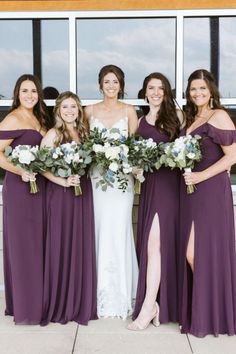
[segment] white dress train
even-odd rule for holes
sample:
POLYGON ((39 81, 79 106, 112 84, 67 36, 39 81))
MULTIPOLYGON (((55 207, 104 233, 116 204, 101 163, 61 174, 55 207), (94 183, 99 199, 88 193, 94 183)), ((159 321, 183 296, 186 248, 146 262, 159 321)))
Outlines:
MULTIPOLYGON (((134 242, 132 222, 132 211, 134 194, 133 191, 133 178, 130 174, 129 181, 128 190, 124 192, 117 188, 108 187, 106 191, 102 191, 100 187, 96 188, 97 178, 99 173, 95 166, 91 172, 91 178, 93 190, 95 221, 96 249, 97 281, 97 307, 98 317, 120 317, 124 319, 132 313, 136 294, 138 274, 138 268, 134 242)), ((125 117, 118 120, 111 128, 117 128, 121 131, 123 135, 128 135, 128 118, 125 117)), ((91 117, 90 126, 91 130, 95 128, 101 129, 105 128, 101 121, 95 117, 91 117)))

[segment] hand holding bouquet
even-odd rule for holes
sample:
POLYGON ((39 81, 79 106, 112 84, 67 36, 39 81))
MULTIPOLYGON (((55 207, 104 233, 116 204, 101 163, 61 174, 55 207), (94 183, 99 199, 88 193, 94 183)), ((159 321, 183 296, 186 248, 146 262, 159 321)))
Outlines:
POLYGON ((35 174, 36 174, 45 170, 43 161, 40 158, 39 150, 39 146, 21 145, 17 145, 14 149, 10 146, 6 147, 5 151, 5 155, 10 162, 28 172, 32 175, 31 179, 30 180, 30 193, 36 194, 39 190, 36 181, 35 174))
MULTIPOLYGON (((168 167, 172 168, 172 169, 176 167, 180 169, 184 169, 187 173, 193 169, 195 163, 201 160, 202 156, 200 146, 200 141, 201 137, 198 135, 193 136, 189 135, 185 135, 187 136, 182 136, 169 143, 163 143, 159 144, 159 147, 162 152, 160 159, 160 163, 168 167)), ((187 193, 189 194, 193 193, 196 188, 195 185, 187 185, 187 193)))

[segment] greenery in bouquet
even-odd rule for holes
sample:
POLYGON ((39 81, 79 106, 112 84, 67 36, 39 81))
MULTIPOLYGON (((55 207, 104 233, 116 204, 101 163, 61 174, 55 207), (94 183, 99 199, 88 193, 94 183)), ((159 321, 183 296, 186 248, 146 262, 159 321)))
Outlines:
POLYGON ((128 176, 132 171, 132 167, 130 166, 128 158, 129 154, 129 148, 126 143, 128 138, 117 128, 107 129, 98 130, 100 129, 94 128, 90 133, 87 143, 93 152, 92 165, 98 169, 100 175, 96 184, 96 188, 102 187, 100 188, 104 191, 107 191, 108 186, 113 188, 115 185, 124 192, 128 186, 128 176))
MULTIPOLYGON (((86 172, 87 167, 91 164, 92 159, 91 155, 91 151, 87 144, 78 144, 73 141, 70 143, 65 143, 53 148, 44 147, 41 151, 41 158, 44 159, 45 167, 49 171, 56 176, 66 178, 72 175, 76 175, 83 176, 86 172)), ((79 184, 74 187, 75 191, 75 195, 78 196, 82 194, 81 186, 79 184)))
POLYGON ((157 143, 151 138, 145 139, 140 136, 133 136, 128 139, 127 143, 129 147, 129 164, 134 168, 140 169, 142 172, 137 174, 135 177, 136 178, 135 185, 134 189, 136 194, 140 194, 141 190, 141 184, 145 179, 143 175, 143 171, 148 172, 152 172, 160 167, 158 163, 159 159, 159 151, 157 143))
MULTIPOLYGON (((201 160, 202 157, 200 139, 201 141, 201 136, 197 135, 191 136, 193 135, 186 135, 178 138, 174 141, 169 143, 160 143, 159 148, 161 152, 160 163, 172 169, 175 168, 183 169, 186 171, 191 171, 194 167, 195 163, 201 160)), ((189 194, 193 193, 196 188, 194 185, 189 185, 187 188, 188 195, 189 194)))
MULTIPOLYGON (((40 151, 38 145, 34 146, 28 145, 19 145, 14 148, 10 146, 6 147, 5 151, 5 155, 10 162, 19 167, 33 174, 37 174, 37 173, 45 171, 45 168, 44 163, 41 159, 40 151)), ((30 180, 30 193, 36 194, 39 190, 36 182, 36 178, 30 180)))

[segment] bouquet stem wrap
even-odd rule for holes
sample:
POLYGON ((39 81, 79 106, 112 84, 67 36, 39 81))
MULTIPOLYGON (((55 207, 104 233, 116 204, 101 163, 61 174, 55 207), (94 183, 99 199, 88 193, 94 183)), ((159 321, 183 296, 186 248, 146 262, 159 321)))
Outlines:
POLYGON ((80 183, 78 183, 78 184, 74 186, 74 190, 75 196, 79 196, 82 195, 82 191, 80 183))
MULTIPOLYGON (((189 185, 187 185, 187 194, 191 194, 196 190, 196 186, 193 184, 189 185)), ((190 168, 185 168, 184 171, 188 173, 188 172, 192 172, 192 169, 190 168)))

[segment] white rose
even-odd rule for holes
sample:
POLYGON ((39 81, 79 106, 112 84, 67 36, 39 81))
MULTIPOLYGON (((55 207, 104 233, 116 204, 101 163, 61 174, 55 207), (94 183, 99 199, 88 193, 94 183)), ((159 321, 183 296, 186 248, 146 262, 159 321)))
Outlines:
POLYGON ((30 162, 35 160, 35 156, 28 150, 21 150, 20 154, 19 155, 19 162, 23 164, 30 164, 30 162))
POLYGON ((102 152, 104 151, 104 147, 100 144, 94 144, 93 147, 93 151, 97 153, 102 152))
POLYGON ((106 149, 105 154, 106 158, 111 159, 115 159, 119 158, 120 148, 118 147, 110 147, 106 149))
POLYGON ((118 164, 116 162, 112 162, 109 166, 109 169, 114 172, 117 172, 118 168, 118 164))

